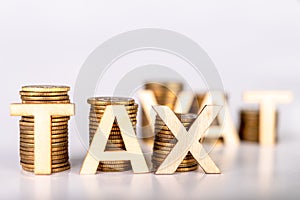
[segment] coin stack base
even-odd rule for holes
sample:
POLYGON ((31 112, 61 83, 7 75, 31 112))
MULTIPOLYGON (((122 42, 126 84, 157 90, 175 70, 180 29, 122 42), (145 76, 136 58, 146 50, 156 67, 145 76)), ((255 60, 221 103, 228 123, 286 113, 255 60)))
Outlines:
MULTIPOLYGON (((94 97, 87 100, 90 105, 91 105, 89 119, 90 123, 89 125, 90 141, 90 145, 98 127, 101 119, 102 118, 106 108, 106 106, 111 105, 124 105, 130 118, 130 119, 135 131, 137 122, 136 118, 137 116, 138 106, 132 98, 116 97, 94 97)), ((121 133, 121 131, 118 125, 117 121, 114 121, 106 147, 104 151, 124 151, 126 150, 121 133)), ((98 168, 98 171, 105 172, 118 172, 127 171, 132 169, 130 161, 125 160, 123 161, 100 161, 98 168)))
MULTIPOLYGON (((51 121, 52 128, 51 131, 51 163, 52 173, 62 172, 70 169, 69 157, 68 152, 68 122, 71 117, 56 116, 52 116, 51 121)), ((70 103, 68 92, 70 88, 66 86, 24 86, 20 92, 22 103, 39 104, 57 104, 70 103)), ((24 171, 34 172, 34 160, 35 156, 34 151, 34 116, 22 116, 22 117, 19 123, 20 125, 20 162, 22 167, 24 171)))
MULTIPOLYGON (((177 140, 170 130, 166 125, 161 119, 161 118, 157 116, 155 126, 155 138, 154 142, 152 158, 153 168, 156 171, 168 155, 172 150, 176 144, 177 140)), ((177 169, 176 172, 187 172, 197 170, 199 166, 197 161, 194 158, 190 152, 189 152, 177 169)), ((193 114, 177 114, 177 116, 180 120, 185 128, 188 129, 195 119, 196 119, 197 115, 193 114)))

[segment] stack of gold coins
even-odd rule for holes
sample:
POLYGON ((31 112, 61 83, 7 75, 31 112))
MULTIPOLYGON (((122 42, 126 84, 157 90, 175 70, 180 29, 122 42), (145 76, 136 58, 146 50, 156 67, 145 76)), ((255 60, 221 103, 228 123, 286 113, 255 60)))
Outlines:
MULTIPOLYGON (((69 157, 68 152, 68 122, 71 117, 57 116, 52 116, 51 140, 52 164, 52 173, 61 172, 70 169, 69 157)), ((70 87, 66 86, 59 86, 40 85, 36 86, 24 86, 20 92, 21 98, 23 104, 61 104, 70 103, 70 100, 68 94, 70 87)), ((19 123, 20 125, 20 161, 23 169, 26 171, 34 172, 34 116, 22 116, 22 117, 19 123)))
MULTIPOLYGON (((122 97, 94 97, 88 99, 88 103, 91 105, 89 118, 90 122, 89 126, 90 140, 90 145, 95 134, 106 108, 106 106, 111 105, 124 105, 126 109, 135 130, 137 121, 136 119, 138 108, 138 104, 135 103, 134 99, 130 98, 122 97)), ((107 145, 106 146, 105 151, 126 151, 125 145, 122 138, 120 129, 118 125, 117 121, 115 121, 111 130, 110 136, 109 136, 107 145)), ((130 161, 123 160, 125 161, 100 161, 98 168, 98 171, 109 172, 116 172, 127 171, 131 169, 130 161)))
MULTIPOLYGON (((161 118, 157 116, 155 124, 155 130, 156 134, 155 137, 152 157, 152 161, 154 170, 157 170, 159 166, 160 166, 167 156, 171 151, 176 144, 177 140, 170 130, 166 125, 161 119, 161 118)), ((189 152, 177 169, 176 171, 179 172, 186 172, 196 170, 198 169, 198 164, 190 152, 189 152)), ((178 118, 182 123, 187 130, 197 117, 197 115, 193 114, 176 114, 178 118)))
POLYGON ((168 106, 173 110, 177 99, 177 95, 181 92, 183 88, 183 84, 178 82, 150 82, 145 84, 145 89, 152 90, 156 98, 158 104, 160 105, 164 105, 168 106))
MULTIPOLYGON (((240 128, 239 133, 241 140, 252 142, 259 142, 259 110, 241 110, 240 113, 240 128)), ((277 120, 278 114, 276 111, 276 128, 277 126, 277 120)))

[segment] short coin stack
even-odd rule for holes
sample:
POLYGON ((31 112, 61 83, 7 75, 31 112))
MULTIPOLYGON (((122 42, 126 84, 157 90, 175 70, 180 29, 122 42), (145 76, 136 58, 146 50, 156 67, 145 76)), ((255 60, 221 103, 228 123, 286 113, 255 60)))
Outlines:
MULTIPOLYGON (((157 116, 155 126, 155 131, 156 133, 154 143, 152 159, 153 166, 154 170, 157 170, 159 166, 160 166, 167 156, 171 151, 176 144, 177 140, 170 130, 166 125, 161 119, 161 118, 157 116)), ((196 170, 198 169, 198 164, 190 152, 189 152, 185 158, 179 166, 176 171, 179 172, 186 172, 196 170)), ((187 130, 197 117, 197 115, 195 114, 176 114, 178 118, 182 123, 187 130)))
MULTIPOLYGON (((259 111, 257 110, 241 110, 240 113, 240 127, 239 134, 241 139, 245 141, 254 142, 259 142, 259 111)), ((276 125, 277 123, 277 119, 278 115, 276 112, 276 125)))
MULTIPOLYGON (((51 143, 52 173, 61 172, 70 169, 69 159, 68 152, 68 122, 71 117, 65 116, 53 116, 52 119, 51 143)), ((70 103, 70 100, 68 94, 70 87, 66 86, 55 86, 42 85, 38 86, 24 86, 20 92, 21 98, 23 104, 61 104, 70 103)), ((34 172, 34 116, 22 116, 22 117, 19 123, 20 125, 20 161, 23 169, 26 171, 34 172)))
MULTIPOLYGON (((105 111, 106 107, 109 105, 124 105, 131 120, 134 129, 136 129, 137 120, 136 120, 138 108, 138 104, 135 103, 134 99, 130 98, 122 97, 94 97, 88 99, 88 103, 91 105, 89 118, 90 122, 89 127, 90 145, 105 111)), ((125 145, 122 138, 120 129, 118 125, 117 121, 115 121, 112 128, 105 151, 119 151, 126 150, 125 145)), ((98 171, 109 172, 116 172, 127 171, 131 169, 130 161, 124 161, 100 161, 98 168, 98 171)))

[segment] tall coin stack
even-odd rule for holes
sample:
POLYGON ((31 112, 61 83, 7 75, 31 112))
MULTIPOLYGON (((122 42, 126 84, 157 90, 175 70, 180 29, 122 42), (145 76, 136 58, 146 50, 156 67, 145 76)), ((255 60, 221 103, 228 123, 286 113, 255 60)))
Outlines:
MULTIPOLYGON (((52 116, 51 140, 52 164, 52 173, 61 172, 70 169, 69 157, 68 152, 68 122, 70 118, 69 116, 52 116)), ((21 98, 23 104, 61 104, 70 103, 70 100, 68 94, 70 87, 66 86, 55 86, 42 85, 38 86, 24 86, 20 92, 21 98)), ((34 116, 22 116, 22 117, 19 123, 20 125, 20 161, 22 168, 26 171, 34 172, 34 116)))
MULTIPOLYGON (((118 97, 94 97, 88 99, 88 103, 91 105, 89 119, 90 120, 89 127, 90 145, 94 136, 105 111, 106 107, 109 105, 124 105, 130 118, 132 124, 135 130, 136 129, 137 117, 138 106, 132 98, 118 97)), ((126 150, 125 145, 122 138, 120 129, 116 120, 115 120, 106 146, 105 151, 119 151, 126 150)), ((124 161, 100 161, 98 168, 98 171, 109 172, 116 172, 127 171, 131 169, 130 161, 124 161)))
MULTIPOLYGON (((161 119, 158 115, 156 118, 155 129, 155 137, 152 157, 152 161, 154 170, 157 170, 159 166, 160 166, 167 156, 171 151, 176 144, 177 140, 170 130, 166 125, 161 119)), ((198 169, 198 164, 190 152, 189 152, 177 169, 176 171, 179 172, 184 172, 193 171, 198 169)), ((194 121, 197 117, 197 115, 195 114, 176 114, 178 118, 182 123, 187 130, 194 121)))
MULTIPOLYGON (((241 110, 240 113, 240 126, 239 133, 241 140, 252 142, 259 142, 259 110, 241 110)), ((275 123, 277 128, 277 122, 278 114, 276 111, 276 121, 275 123)))

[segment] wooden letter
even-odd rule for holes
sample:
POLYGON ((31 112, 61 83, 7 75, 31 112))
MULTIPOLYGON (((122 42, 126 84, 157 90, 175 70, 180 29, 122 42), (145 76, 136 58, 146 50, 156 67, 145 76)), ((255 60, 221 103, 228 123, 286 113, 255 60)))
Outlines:
POLYGON ((217 138, 221 136, 223 137, 225 145, 226 144, 231 145, 235 145, 239 144, 239 137, 235 126, 231 117, 229 107, 225 97, 224 93, 220 91, 209 91, 211 92, 207 93, 201 105, 201 109, 199 111, 203 109, 205 105, 219 105, 223 106, 223 108, 219 114, 218 113, 217 119, 219 123, 219 126, 211 126, 207 131, 205 134, 205 137, 212 138, 217 138))
POLYGON ((70 116, 74 115, 74 104, 12 104, 10 108, 10 112, 12 116, 34 116, 34 170, 35 174, 51 174, 52 169, 51 168, 51 118, 53 116, 70 116))
POLYGON ((276 103, 287 103, 291 102, 293 98, 293 94, 289 91, 248 91, 244 93, 244 98, 245 102, 250 103, 259 103, 260 105, 259 124, 259 141, 261 144, 268 145, 275 144, 275 129, 276 103))
POLYGON ((100 161, 130 160, 134 173, 145 173, 150 171, 147 165, 137 138, 134 131, 133 127, 127 112, 123 105, 111 105, 107 106, 90 146, 89 150, 83 164, 80 174, 84 175, 89 174, 95 174, 100 161), (109 151, 104 152, 108 140, 113 123, 116 117, 118 125, 120 128, 122 137, 127 151, 115 151, 107 152, 109 151))
POLYGON ((199 142, 200 138, 205 132, 216 117, 219 112, 221 108, 220 106, 205 106, 202 111, 187 132, 186 128, 182 124, 175 114, 171 111, 169 107, 165 106, 153 106, 154 109, 171 131, 178 141, 175 146, 171 151, 164 161, 157 170, 156 174, 173 174, 176 170, 185 157, 189 151, 197 161, 205 173, 220 173, 220 171, 203 147, 199 142))

